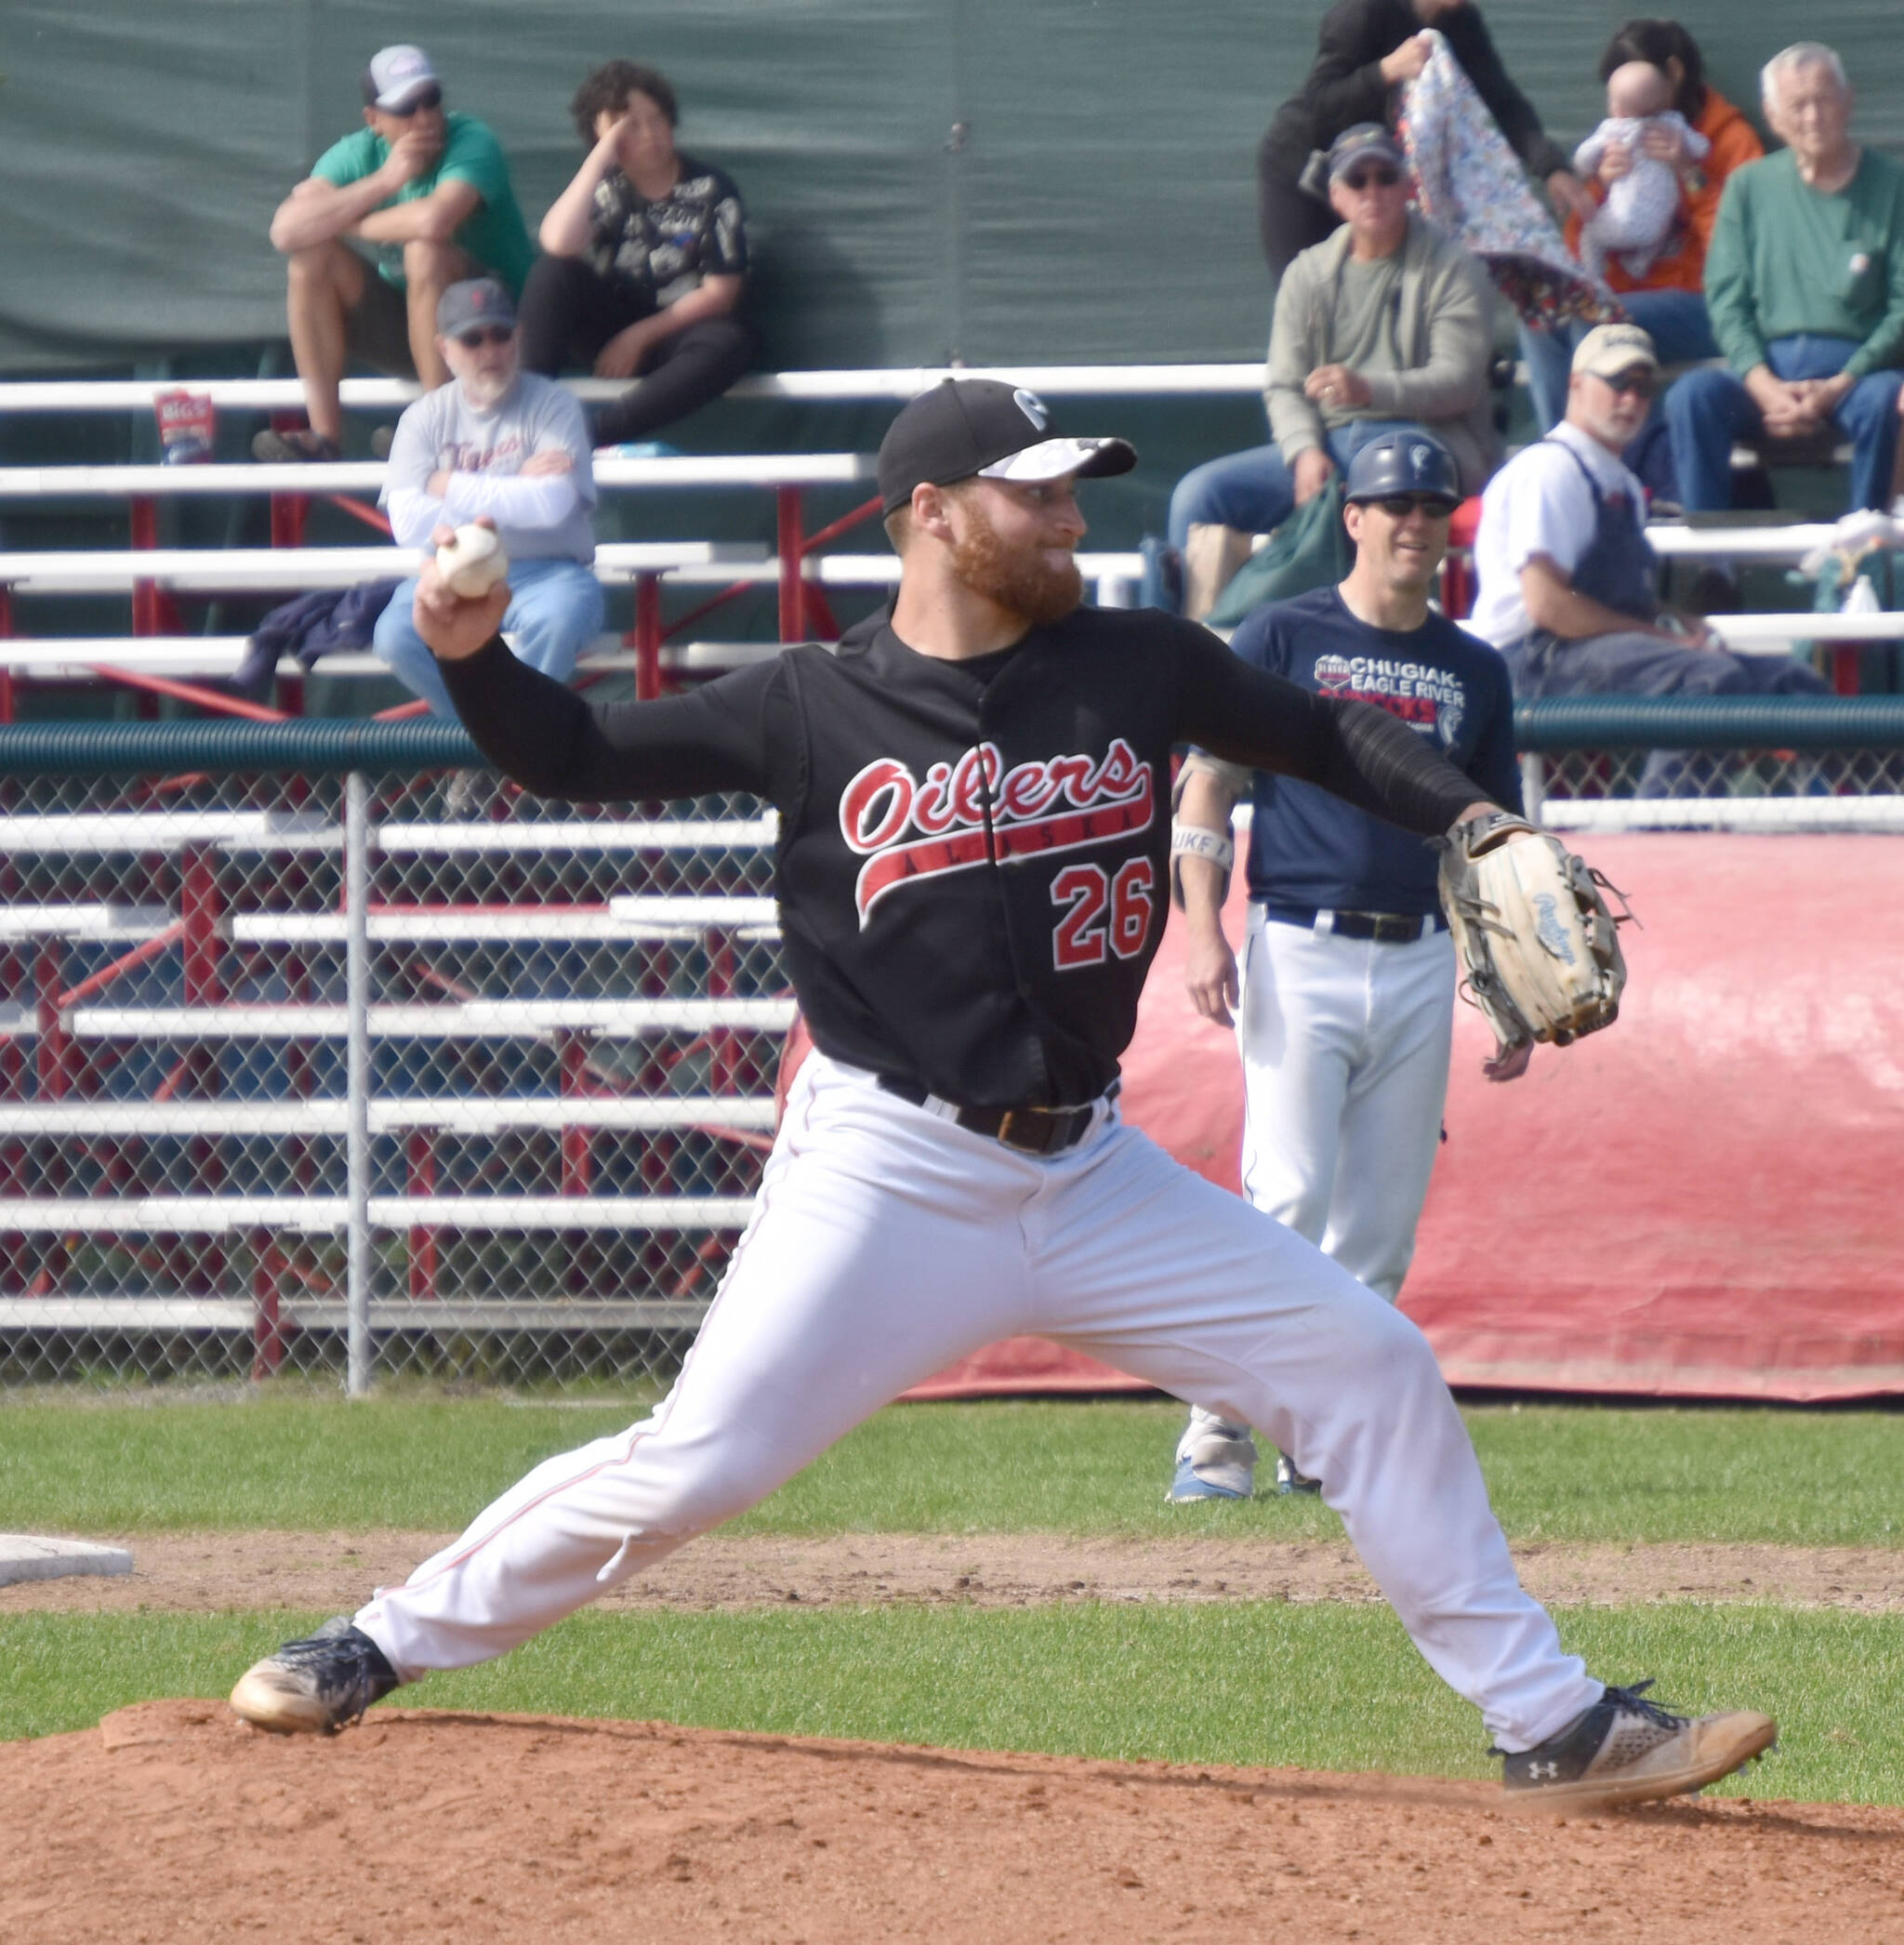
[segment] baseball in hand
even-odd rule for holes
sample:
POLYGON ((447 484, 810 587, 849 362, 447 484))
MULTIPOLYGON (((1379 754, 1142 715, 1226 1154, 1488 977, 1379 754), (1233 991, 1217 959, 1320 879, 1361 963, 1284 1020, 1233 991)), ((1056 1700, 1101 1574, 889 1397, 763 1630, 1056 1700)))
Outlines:
POLYGON ((461 599, 480 599, 507 576, 510 563, 495 530, 475 523, 459 526, 450 540, 437 548, 436 559, 439 571, 446 586, 461 599))

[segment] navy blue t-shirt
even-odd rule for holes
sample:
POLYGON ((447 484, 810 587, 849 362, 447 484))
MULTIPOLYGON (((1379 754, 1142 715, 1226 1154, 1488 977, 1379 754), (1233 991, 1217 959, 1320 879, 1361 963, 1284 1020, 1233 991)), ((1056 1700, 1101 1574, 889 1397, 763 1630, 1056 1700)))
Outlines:
MULTIPOLYGON (((1385 631, 1356 619, 1332 586, 1256 610, 1236 629, 1231 647, 1244 660, 1316 692, 1370 702, 1408 722, 1477 785, 1477 793, 1521 811, 1520 781, 1514 746, 1512 692, 1501 654, 1433 611, 1415 632, 1385 631)), ((1286 906, 1426 916, 1437 909, 1436 854, 1424 840, 1301 781, 1258 773, 1247 877, 1251 898, 1286 906)))

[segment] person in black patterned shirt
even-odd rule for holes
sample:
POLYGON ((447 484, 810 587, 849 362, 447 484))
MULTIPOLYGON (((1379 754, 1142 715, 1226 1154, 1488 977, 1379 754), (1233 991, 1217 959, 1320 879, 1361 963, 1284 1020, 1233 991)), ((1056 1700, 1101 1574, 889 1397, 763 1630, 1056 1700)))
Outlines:
POLYGON ((524 289, 520 311, 524 369, 553 377, 568 363, 587 364, 596 377, 636 381, 595 417, 595 439, 601 446, 641 441, 722 393, 745 370, 754 352, 753 336, 739 312, 747 265, 744 207, 738 191, 722 170, 681 154, 674 146, 677 98, 664 75, 636 63, 616 59, 591 72, 573 99, 572 112, 589 154, 539 227, 542 251, 524 289))

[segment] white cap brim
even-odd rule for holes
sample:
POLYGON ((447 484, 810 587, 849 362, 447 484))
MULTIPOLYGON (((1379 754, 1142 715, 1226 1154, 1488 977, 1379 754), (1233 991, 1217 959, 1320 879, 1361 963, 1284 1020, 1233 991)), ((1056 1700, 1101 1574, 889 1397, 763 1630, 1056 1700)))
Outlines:
POLYGON ((1055 438, 1033 444, 979 470, 979 477, 1027 483, 1047 482, 1074 474, 1085 477, 1098 477, 1127 472, 1136 464, 1135 450, 1124 440, 1114 438, 1055 438))

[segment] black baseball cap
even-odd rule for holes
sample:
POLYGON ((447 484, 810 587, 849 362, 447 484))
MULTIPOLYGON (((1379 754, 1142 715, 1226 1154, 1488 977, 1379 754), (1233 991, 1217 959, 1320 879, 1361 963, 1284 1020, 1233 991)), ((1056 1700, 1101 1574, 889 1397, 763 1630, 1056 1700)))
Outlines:
POLYGON ((1370 159, 1385 162, 1399 170, 1406 171, 1406 157, 1400 142, 1382 123, 1366 122, 1354 125, 1336 136, 1328 152, 1328 179, 1331 183, 1358 163, 1370 159))
POLYGON ((909 503, 914 488, 920 483, 947 484, 976 476, 1021 482, 1049 481, 1071 474, 1098 478, 1129 472, 1136 464, 1135 448, 1121 439, 1051 436, 1050 409, 1034 392, 995 379, 946 379, 906 404, 884 435, 878 456, 878 480, 884 514, 909 503))

